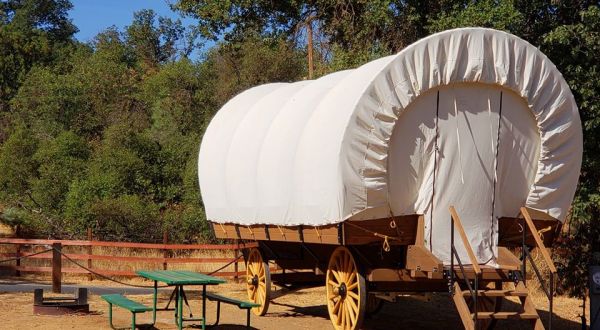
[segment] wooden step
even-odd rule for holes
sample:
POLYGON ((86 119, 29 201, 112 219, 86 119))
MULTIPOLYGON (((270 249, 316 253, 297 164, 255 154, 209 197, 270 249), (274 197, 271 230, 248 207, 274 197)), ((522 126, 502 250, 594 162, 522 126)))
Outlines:
MULTIPOLYGON (((512 319, 526 319, 528 320, 539 319, 539 315, 537 313, 517 312, 477 312, 477 319, 495 319, 499 320, 512 319)), ((473 318, 475 314, 471 314, 473 318)))
MULTIPOLYGON (((505 282, 511 282, 514 280, 510 275, 511 270, 498 268, 485 265, 480 265, 479 267, 482 273, 479 278, 481 280, 486 280, 495 281, 499 280, 505 282)), ((471 279, 475 279, 475 274, 472 265, 465 265, 464 268, 466 274, 466 278, 471 279)), ((461 280, 465 278, 460 267, 461 266, 454 266, 454 269, 456 278, 461 279, 461 280)))
MULTIPOLYGON (((528 296, 528 291, 518 290, 478 290, 477 296, 488 297, 507 297, 511 296, 524 297, 528 296)), ((471 296, 471 292, 469 290, 465 290, 461 293, 466 297, 470 297, 471 296)))
POLYGON ((498 255, 496 261, 498 268, 512 270, 519 270, 522 264, 519 258, 516 256, 509 250, 505 247, 498 247, 498 255))

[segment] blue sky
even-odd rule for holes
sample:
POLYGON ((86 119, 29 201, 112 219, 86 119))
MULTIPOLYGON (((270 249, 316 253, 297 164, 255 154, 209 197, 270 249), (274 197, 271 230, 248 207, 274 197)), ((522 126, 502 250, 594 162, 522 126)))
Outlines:
POLYGON ((76 34, 76 38, 83 42, 90 41, 95 35, 109 27, 114 25, 121 29, 132 22, 134 12, 143 9, 153 9, 158 15, 170 17, 174 19, 180 18, 185 26, 196 23, 193 19, 188 18, 184 19, 180 17, 178 13, 173 12, 169 7, 169 3, 173 3, 175 0, 71 0, 73 7, 69 14, 73 22, 81 30, 76 34))
MULTIPOLYGON (((192 25, 196 23, 195 19, 187 18, 182 18, 178 13, 173 12, 168 5, 176 0, 71 0, 74 8, 68 13, 74 24, 78 27, 79 31, 75 36, 79 41, 85 42, 90 41, 100 32, 113 25, 122 30, 126 26, 131 24, 134 12, 144 9, 152 9, 160 16, 165 16, 174 19, 181 19, 184 26, 192 25)), ((198 50, 190 57, 195 58, 198 54, 198 50)))

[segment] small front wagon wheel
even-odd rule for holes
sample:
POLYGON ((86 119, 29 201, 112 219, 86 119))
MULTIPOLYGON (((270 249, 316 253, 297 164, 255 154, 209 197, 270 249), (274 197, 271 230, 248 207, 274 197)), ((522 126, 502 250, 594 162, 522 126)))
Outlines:
POLYGON ((333 253, 330 258, 326 276, 327 306, 331 322, 336 330, 351 330, 360 329, 365 315, 367 300, 367 294, 365 281, 351 252, 345 247, 338 247, 333 253))
POLYGON ((255 248, 252 248, 249 253, 246 268, 247 293, 250 301, 262 305, 258 307, 252 308, 252 312, 256 315, 262 316, 265 315, 268 309, 271 292, 271 283, 270 272, 268 264, 263 258, 259 250, 255 248))

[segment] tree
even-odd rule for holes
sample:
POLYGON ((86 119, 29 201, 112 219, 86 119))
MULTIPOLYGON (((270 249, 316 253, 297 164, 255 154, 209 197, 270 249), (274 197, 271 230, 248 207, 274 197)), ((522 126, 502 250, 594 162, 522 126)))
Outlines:
POLYGON ((31 194, 31 181, 36 177, 39 164, 33 157, 36 151, 38 143, 38 139, 25 127, 17 127, 0 149, 0 180, 0 195, 4 199, 22 207, 31 209, 38 206, 31 194))
POLYGON ((597 58, 600 47, 600 7, 592 6, 584 10, 583 9, 571 24, 560 25, 543 36, 542 49, 555 63, 567 81, 577 101, 581 115, 584 137, 584 152, 579 187, 572 209, 573 213, 568 230, 573 232, 573 236, 565 239, 560 247, 569 251, 569 255, 561 260, 561 270, 566 274, 563 288, 573 295, 584 296, 587 285, 587 266, 591 264, 600 264, 600 228, 594 223, 600 216, 600 163, 598 158, 600 147, 597 142, 600 137, 600 97, 597 93, 600 89, 600 63, 597 58))
POLYGON ((32 197, 43 212, 47 213, 55 217, 61 217, 64 210, 64 201, 67 193, 72 181, 80 177, 85 173, 86 167, 86 163, 90 155, 90 148, 85 140, 71 131, 63 131, 54 138, 47 141, 40 142, 38 147, 32 159, 38 164, 38 175, 31 180, 31 193, 32 197))
POLYGON ((142 10, 134 13, 134 19, 131 25, 126 28, 125 33, 125 39, 140 62, 147 68, 155 68, 159 64, 163 64, 174 61, 179 58, 187 58, 194 50, 194 48, 200 48, 202 44, 198 41, 199 37, 199 33, 198 29, 191 27, 185 28, 179 19, 173 20, 167 17, 157 16, 153 10, 142 10))
POLYGON ((305 27, 310 26, 309 32, 315 34, 313 39, 318 40, 314 48, 319 74, 327 73, 332 70, 353 67, 385 54, 394 53, 418 39, 427 35, 426 23, 428 18, 451 8, 456 1, 420 1, 416 0, 400 1, 385 0, 369 1, 347 1, 317 0, 295 1, 247 1, 237 0, 229 1, 207 0, 200 1, 180 0, 172 6, 181 13, 198 19, 198 28, 204 37, 215 40, 223 39, 228 43, 240 42, 253 35, 281 37, 292 42, 295 47, 303 48, 311 38, 306 35, 305 27), (333 58, 335 62, 332 68, 328 68, 328 64, 333 58), (347 54, 359 54, 359 60, 347 54))
POLYGON ((221 43, 209 52, 206 60, 202 65, 203 74, 211 83, 206 86, 214 96, 217 109, 232 97, 241 91, 257 85, 272 82, 287 82, 296 81, 305 77, 304 63, 302 57, 302 53, 296 50, 289 41, 279 37, 263 38, 257 35, 248 35, 243 41, 228 43, 221 43))
POLYGON ((77 30, 68 17, 68 11, 73 7, 68 0, 7 0, 0 3, 0 113, 8 110, 8 102, 15 93, 28 72, 36 64, 48 65, 59 55, 58 49, 72 43, 72 36, 77 30))

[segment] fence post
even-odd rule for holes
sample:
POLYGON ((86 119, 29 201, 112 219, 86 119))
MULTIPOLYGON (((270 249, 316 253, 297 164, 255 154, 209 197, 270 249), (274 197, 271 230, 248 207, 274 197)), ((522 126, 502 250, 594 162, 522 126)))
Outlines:
MULTIPOLYGON (((169 256, 169 253, 167 249, 165 247, 163 254, 163 256, 165 259, 163 263, 163 270, 167 270, 167 265, 166 258, 170 257, 169 256)), ((168 244, 168 232, 165 230, 163 233, 163 244, 168 244)))
POLYGON ((239 242, 236 242, 236 247, 234 250, 234 258, 237 258, 235 261, 234 266, 234 281, 237 283, 239 283, 238 269, 239 269, 238 265, 239 257, 238 259, 239 249, 239 242))
POLYGON ((62 245, 61 243, 53 243, 52 246, 53 250, 52 251, 52 289, 54 293, 61 293, 62 269, 61 255, 62 245))
MULTIPOLYGON (((92 228, 87 228, 87 240, 91 243, 93 239, 92 230, 92 228)), ((93 248, 91 244, 89 246, 88 244, 87 254, 90 256, 94 253, 93 252, 93 248)), ((87 267, 90 269, 92 269, 92 261, 91 257, 89 257, 88 256, 87 263, 87 267)), ((93 280, 93 274, 90 272, 88 275, 88 280, 91 281, 93 280)))
POLYGON ((22 245, 18 244, 16 246, 16 258, 18 258, 16 261, 16 265, 15 276, 20 276, 21 274, 19 268, 21 266, 21 262, 20 258, 21 254, 21 246, 22 245))

